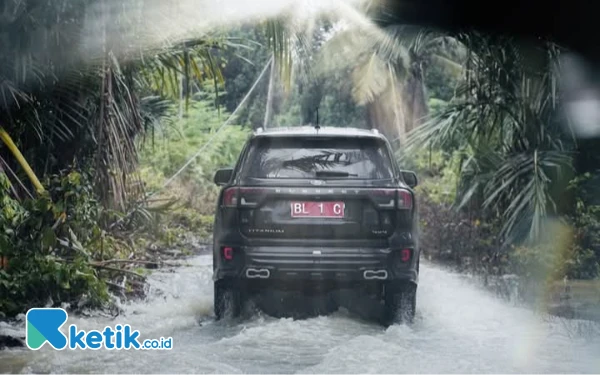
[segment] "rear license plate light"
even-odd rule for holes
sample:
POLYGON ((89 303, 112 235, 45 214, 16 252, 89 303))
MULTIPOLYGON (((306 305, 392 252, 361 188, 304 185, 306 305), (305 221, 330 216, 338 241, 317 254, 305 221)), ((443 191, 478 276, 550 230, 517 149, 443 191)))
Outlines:
POLYGON ((339 219, 344 218, 345 212, 345 203, 340 201, 328 202, 302 202, 294 201, 290 203, 291 218, 337 218, 339 219))

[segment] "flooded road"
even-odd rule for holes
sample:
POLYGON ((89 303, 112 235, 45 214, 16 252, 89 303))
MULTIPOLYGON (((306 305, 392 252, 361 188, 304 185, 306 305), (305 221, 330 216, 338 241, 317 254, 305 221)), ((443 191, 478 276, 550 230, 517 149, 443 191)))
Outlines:
POLYGON ((302 320, 278 319, 259 314, 242 322, 214 322, 212 315, 212 276, 211 256, 201 255, 188 261, 190 265, 171 272, 156 272, 151 279, 152 285, 163 293, 153 292, 150 302, 133 304, 126 307, 126 313, 115 319, 95 318, 79 319, 70 317, 67 324, 76 323, 80 329, 103 329, 106 325, 127 324, 140 331, 142 338, 173 337, 173 351, 52 350, 47 344, 41 350, 15 349, 0 351, 0 372, 77 373, 431 373, 596 373, 600 372, 600 328, 588 322, 544 318, 527 309, 513 306, 476 287, 458 275, 429 264, 422 266, 416 322, 413 327, 395 326, 385 329, 342 310, 330 316, 302 320))

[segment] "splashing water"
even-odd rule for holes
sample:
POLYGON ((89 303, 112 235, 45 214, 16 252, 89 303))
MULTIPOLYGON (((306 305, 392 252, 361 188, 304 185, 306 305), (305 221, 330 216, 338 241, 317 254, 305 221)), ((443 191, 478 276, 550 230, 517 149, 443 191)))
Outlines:
POLYGON ((149 303, 133 303, 126 307, 126 313, 113 321, 105 318, 69 318, 69 324, 74 323, 85 329, 102 329, 106 324, 128 323, 141 332, 143 337, 173 336, 174 350, 158 352, 128 351, 55 351, 47 347, 35 352, 24 349, 13 349, 0 352, 0 372, 167 373, 262 373, 269 372, 292 373, 514 373, 596 373, 600 371, 600 338, 572 335, 580 321, 548 320, 524 308, 516 307, 496 298, 454 274, 428 264, 423 267, 419 291, 417 321, 412 327, 394 325, 387 330, 342 310, 331 315, 302 320, 276 319, 258 314, 250 319, 237 322, 214 322, 212 315, 212 272, 211 257, 204 255, 191 259, 189 265, 173 272, 157 272, 150 279, 155 291, 161 289, 164 293, 153 292, 149 303))

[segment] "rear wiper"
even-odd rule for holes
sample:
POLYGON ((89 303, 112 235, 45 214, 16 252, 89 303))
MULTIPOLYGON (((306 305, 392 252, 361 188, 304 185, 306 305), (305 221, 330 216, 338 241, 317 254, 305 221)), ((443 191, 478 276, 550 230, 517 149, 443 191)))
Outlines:
POLYGON ((359 175, 357 174, 352 174, 348 172, 342 171, 316 171, 315 173, 316 177, 348 177, 352 176, 355 177, 359 175))

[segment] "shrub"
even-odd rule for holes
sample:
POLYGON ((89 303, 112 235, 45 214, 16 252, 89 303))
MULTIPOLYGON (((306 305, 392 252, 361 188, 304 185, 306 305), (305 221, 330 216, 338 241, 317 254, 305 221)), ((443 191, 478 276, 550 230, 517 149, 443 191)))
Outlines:
POLYGON ((591 179, 591 174, 584 174, 573 179, 570 183, 567 193, 572 193, 574 197, 574 203, 569 213, 564 216, 559 223, 555 223, 555 228, 547 233, 545 240, 533 245, 517 247, 514 252, 512 262, 514 267, 524 276, 538 280, 548 278, 552 281, 560 280, 564 278, 573 279, 593 279, 600 276, 600 206, 589 203, 588 192, 581 186, 591 179))
POLYGON ((427 150, 422 150, 412 155, 400 155, 400 163, 404 169, 414 170, 419 177, 420 183, 416 190, 420 195, 425 196, 432 202, 449 205, 453 204, 456 197, 456 191, 458 180, 457 166, 460 162, 459 154, 448 154, 441 151, 427 150))
POLYGON ((186 228, 199 237, 207 237, 211 234, 213 217, 219 188, 213 183, 214 174, 218 168, 233 167, 251 131, 238 125, 228 125, 215 134, 230 114, 217 111, 212 102, 204 100, 196 100, 191 103, 188 113, 182 119, 173 116, 170 120, 175 126, 164 130, 163 134, 157 137, 155 144, 146 146, 142 154, 141 175, 149 191, 161 191, 157 198, 164 200, 177 200, 176 208, 162 218, 163 228, 186 228), (180 169, 201 147, 204 151, 166 188, 162 189, 164 182, 180 169))
POLYGON ((99 305, 108 299, 106 285, 100 280, 96 271, 88 262, 95 256, 89 250, 88 246, 99 232, 96 222, 98 213, 98 206, 93 197, 91 184, 80 174, 75 171, 53 176, 46 181, 47 191, 32 199, 26 199, 21 204, 10 197, 8 191, 9 183, 5 175, 0 174, 0 200, 4 203, 0 212, 0 227, 2 231, 0 238, 0 257, 6 259, 0 272, 0 311, 3 315, 12 316, 29 308, 48 305, 57 306, 64 302, 77 302, 81 305, 99 305))
POLYGON ((451 205, 434 201, 425 194, 419 197, 420 233, 420 246, 426 256, 438 261, 452 264, 462 270, 495 274, 501 274, 507 271, 508 258, 505 250, 499 244, 497 235, 499 226, 497 221, 487 222, 470 212, 454 210, 451 205))

